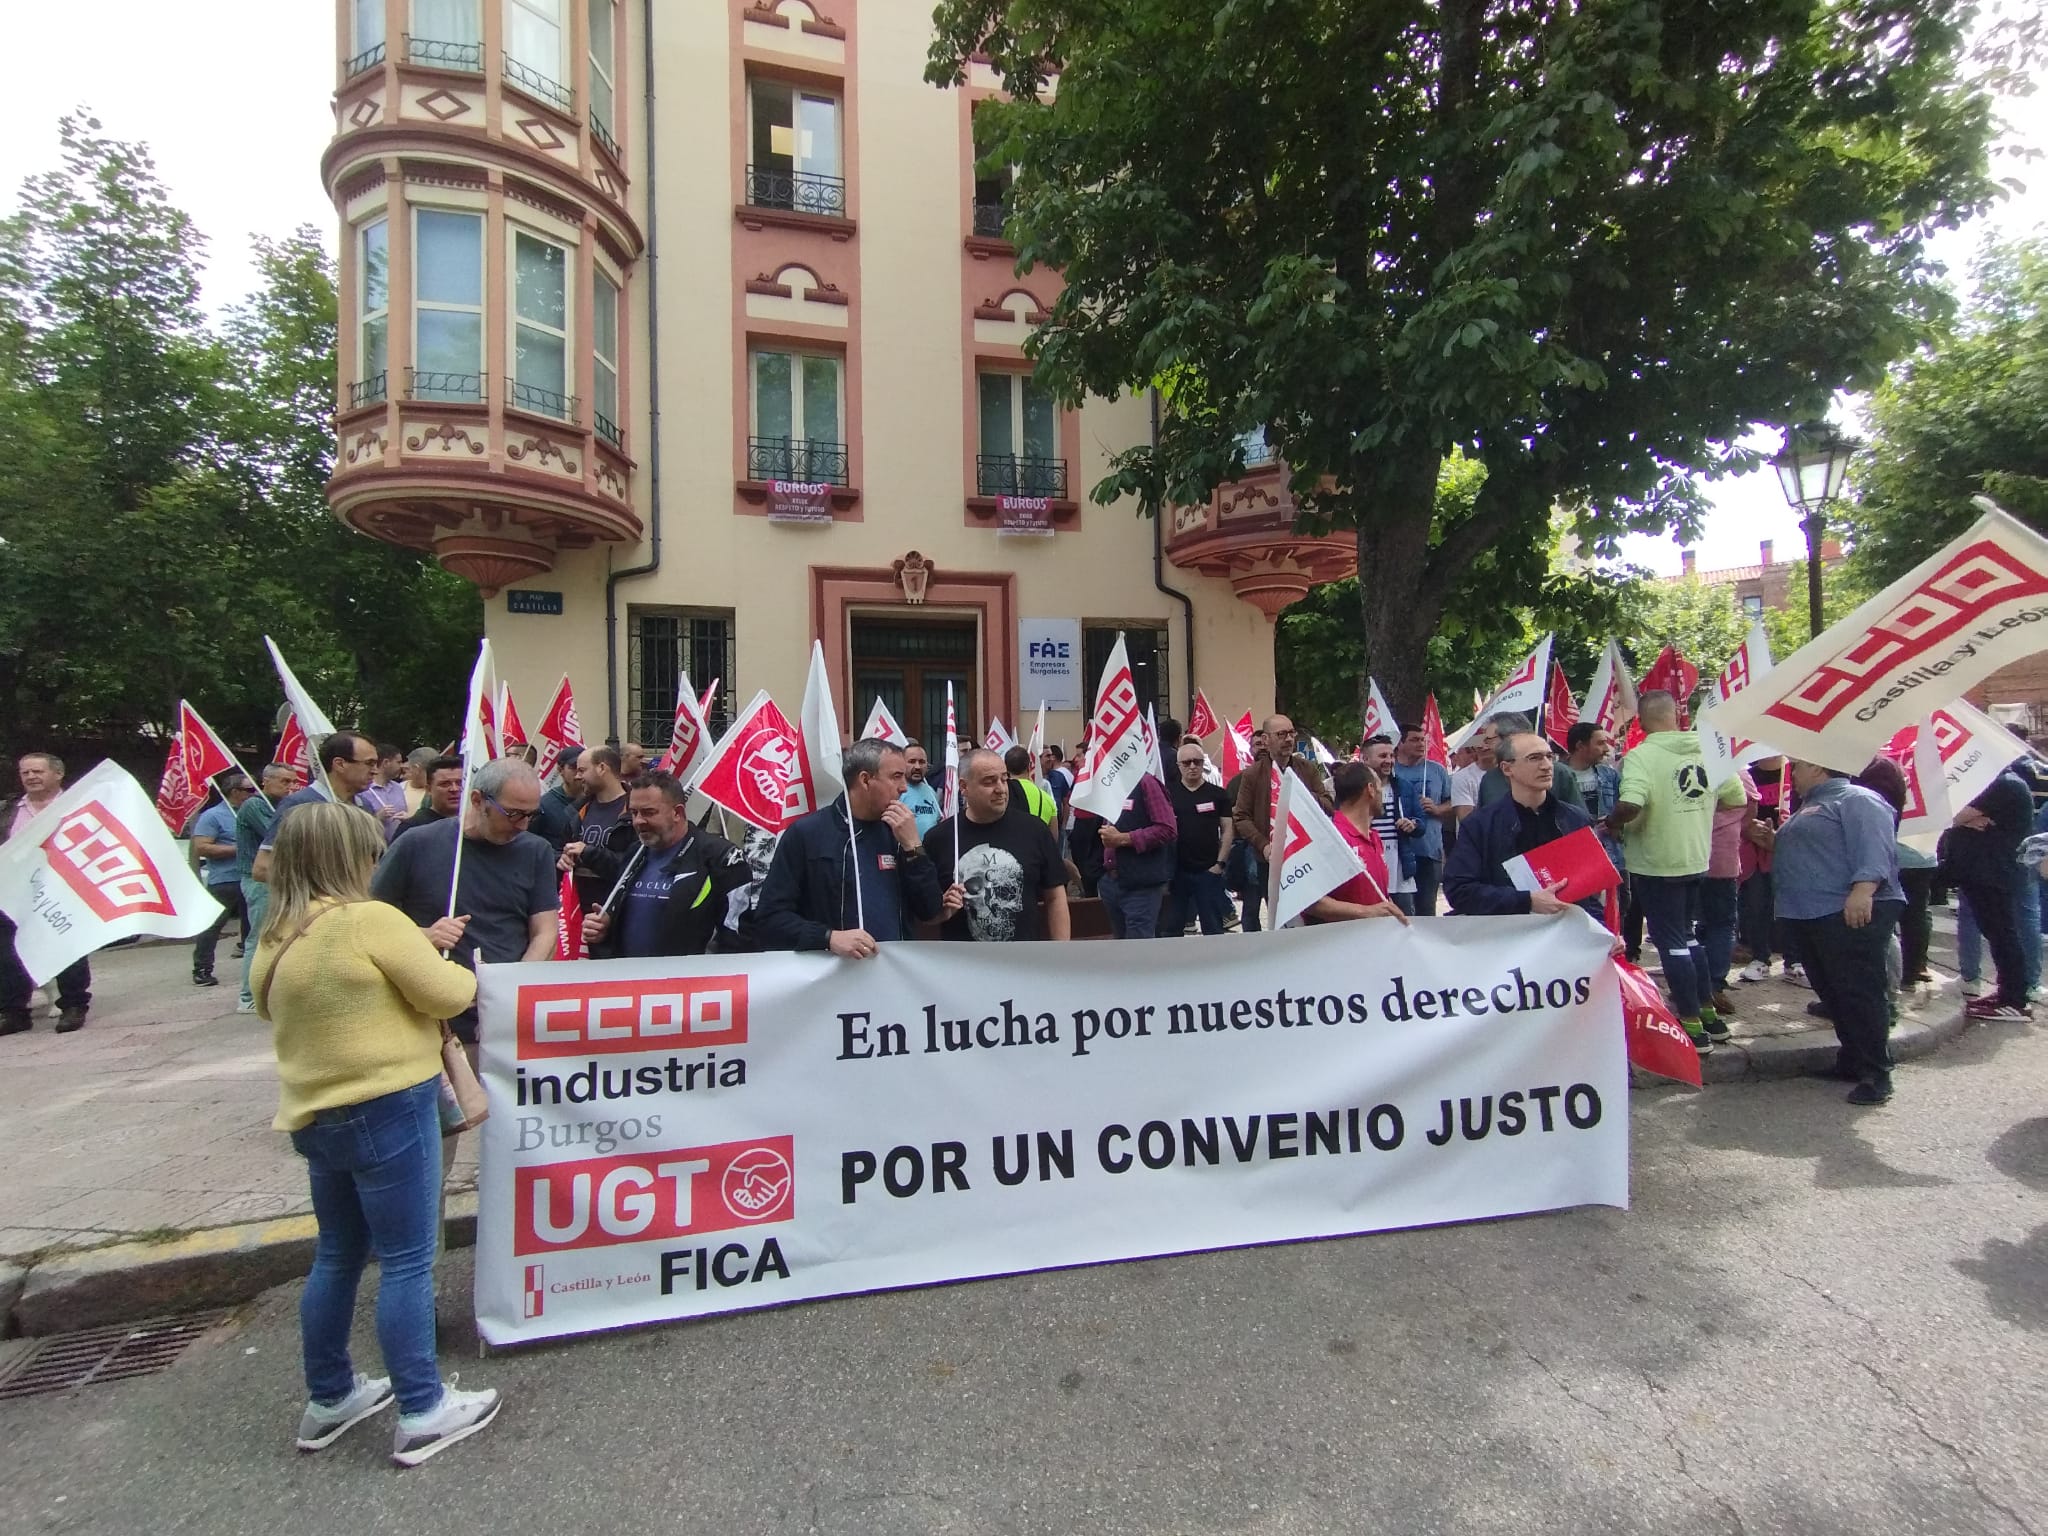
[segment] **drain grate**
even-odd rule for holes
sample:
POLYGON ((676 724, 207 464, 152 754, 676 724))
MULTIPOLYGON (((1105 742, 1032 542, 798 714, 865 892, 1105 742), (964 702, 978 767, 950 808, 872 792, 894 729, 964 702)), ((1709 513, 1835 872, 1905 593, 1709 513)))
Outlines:
POLYGON ((50 1336, 36 1341, 11 1366, 0 1371, 0 1401, 66 1392, 90 1385, 154 1374, 170 1366, 199 1337, 230 1318, 230 1311, 223 1309, 50 1336))

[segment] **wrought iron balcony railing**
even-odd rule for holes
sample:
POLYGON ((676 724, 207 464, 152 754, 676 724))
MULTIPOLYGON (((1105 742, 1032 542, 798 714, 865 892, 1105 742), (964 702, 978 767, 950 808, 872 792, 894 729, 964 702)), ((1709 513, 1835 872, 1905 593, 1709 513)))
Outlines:
POLYGON ((349 384, 349 399, 351 408, 357 408, 370 404, 384 402, 387 398, 387 371, 380 371, 366 379, 349 384))
POLYGON ((405 38, 407 62, 418 65, 465 72, 482 73, 482 45, 478 42, 462 42, 416 37, 408 34, 405 38))
POLYGON ((618 426, 604 412, 593 409, 594 428, 599 436, 616 447, 622 447, 622 440, 618 426))
POLYGON ((748 479, 756 481, 779 480, 804 483, 825 483, 843 487, 849 484, 849 451, 844 443, 776 437, 750 437, 748 448, 748 479))
POLYGON ((487 374, 408 369, 407 395, 409 399, 463 403, 483 402, 487 397, 487 374))
POLYGON ((755 167, 750 165, 747 169, 747 203, 752 206, 783 209, 836 218, 845 218, 845 182, 841 177, 755 167))
POLYGON ((594 111, 590 114, 589 121, 593 136, 615 161, 620 158, 620 147, 606 125, 594 111))
POLYGON ((574 98, 572 89, 534 70, 507 54, 504 58, 504 77, 506 81, 522 91, 566 113, 573 111, 574 98))
POLYGON ((343 66, 344 78, 351 79, 383 63, 386 56, 386 47, 383 42, 379 42, 344 62, 343 66))
POLYGON ((977 456, 977 479, 980 495, 995 497, 1038 497, 1065 499, 1067 495, 1067 465, 1065 459, 982 454, 977 456))
POLYGON ((580 398, 567 395, 515 380, 511 382, 510 403, 514 408, 550 416, 572 424, 576 421, 580 398))
POLYGON ((980 238, 1003 239, 1006 210, 1003 204, 977 201, 973 206, 973 233, 980 238))

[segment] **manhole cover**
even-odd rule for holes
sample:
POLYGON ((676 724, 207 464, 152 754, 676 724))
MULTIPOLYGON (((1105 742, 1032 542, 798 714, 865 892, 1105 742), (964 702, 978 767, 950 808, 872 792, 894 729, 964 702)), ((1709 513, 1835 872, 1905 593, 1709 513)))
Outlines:
POLYGON ((168 1367, 197 1339, 229 1318, 230 1312, 223 1309, 45 1337, 37 1341, 15 1361, 0 1370, 0 1401, 68 1391, 85 1386, 152 1374, 168 1367))

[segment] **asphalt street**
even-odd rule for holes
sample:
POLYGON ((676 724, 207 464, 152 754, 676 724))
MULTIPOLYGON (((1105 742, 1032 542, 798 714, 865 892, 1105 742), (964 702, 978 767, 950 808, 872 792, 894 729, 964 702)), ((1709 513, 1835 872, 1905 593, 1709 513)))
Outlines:
MULTIPOLYGON (((1116 1265, 830 1302, 475 1359, 451 1328, 443 1366, 509 1393, 497 1425, 416 1472, 391 1468, 386 1417, 314 1457, 297 1456, 296 1285, 269 1293, 161 1376, 0 1406, 0 1528, 12 1532, 274 1533, 308 1524, 345 1532, 1172 1532, 2048 1532, 2048 1027, 1976 1029, 1926 1063, 1902 1068, 1890 1108, 1857 1112, 1818 1079, 1635 1094, 1634 1207, 1116 1265)), ((468 1255, 444 1266, 444 1313, 467 1293, 468 1255)), ((365 1298, 361 1363, 374 1363, 365 1298)))

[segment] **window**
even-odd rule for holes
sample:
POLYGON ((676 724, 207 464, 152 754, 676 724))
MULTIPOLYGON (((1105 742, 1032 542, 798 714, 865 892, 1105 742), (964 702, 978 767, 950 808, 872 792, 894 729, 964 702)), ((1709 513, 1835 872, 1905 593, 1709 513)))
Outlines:
POLYGON ((1084 656, 1083 683, 1089 708, 1119 633, 1123 635, 1140 713, 1154 707, 1161 716, 1171 714, 1168 669, 1168 629, 1163 625, 1103 620, 1083 622, 1084 656))
POLYGON ((749 480, 785 480, 849 485, 849 467, 843 425, 840 358, 824 355, 756 350, 752 355, 753 433, 749 445, 749 480))
POLYGON ((841 171, 839 136, 839 101, 834 97, 773 81, 756 80, 751 83, 751 132, 747 203, 834 217, 845 217, 845 191, 841 171))
POLYGON ((352 0, 352 56, 345 65, 344 74, 352 77, 382 62, 385 56, 385 0, 352 0))
POLYGON ((685 671, 699 691, 719 682, 705 722, 714 737, 722 735, 731 723, 736 685, 734 655, 734 620, 730 613, 636 606, 628 609, 629 737, 655 750, 664 749, 671 735, 679 675, 685 671))
POLYGON ((593 313, 594 389, 594 424, 598 434, 615 445, 620 445, 618 387, 618 329, 620 290, 605 273, 600 272, 595 275, 593 313))
POLYGON ((1028 373, 986 372, 979 375, 980 421, 979 495, 988 496, 1066 497, 1066 465, 1057 455, 1057 409, 1051 397, 1028 373))
POLYGON ((506 80, 525 92, 566 112, 573 106, 573 93, 560 82, 565 70, 563 0, 506 0, 505 51, 506 80))
POLYGON ((512 343, 512 405, 568 420, 574 417, 575 400, 567 392, 568 333, 566 309, 568 253, 565 247, 522 230, 513 230, 514 315, 512 343))
POLYGON ((1758 594, 1747 594, 1742 596, 1740 604, 1743 613, 1753 621, 1762 618, 1764 610, 1764 604, 1762 596, 1758 594))
POLYGON ((1267 441, 1266 428, 1258 426, 1237 434, 1237 444, 1241 448, 1245 465, 1248 469, 1274 462, 1275 456, 1267 441))
POLYGON ((483 217, 479 214, 422 208, 415 213, 415 288, 413 397, 440 400, 482 400, 485 394, 482 358, 483 217))
POLYGON ((380 401, 387 397, 388 331, 388 222, 381 218, 363 225, 359 233, 359 255, 360 277, 358 298, 359 336, 359 381, 351 386, 351 407, 380 401))
POLYGON ((977 236, 990 239, 1004 239, 1004 224, 1009 193, 1018 173, 1015 166, 1007 166, 993 173, 978 174, 974 186, 973 233, 977 236))
POLYGON ((593 132, 616 158, 619 149, 614 136, 614 88, 613 73, 615 65, 614 0, 588 0, 588 25, 590 120, 593 132))
POLYGON ((469 71, 482 70, 481 24, 477 0, 412 0, 411 15, 412 32, 407 37, 406 57, 410 63, 469 71))

